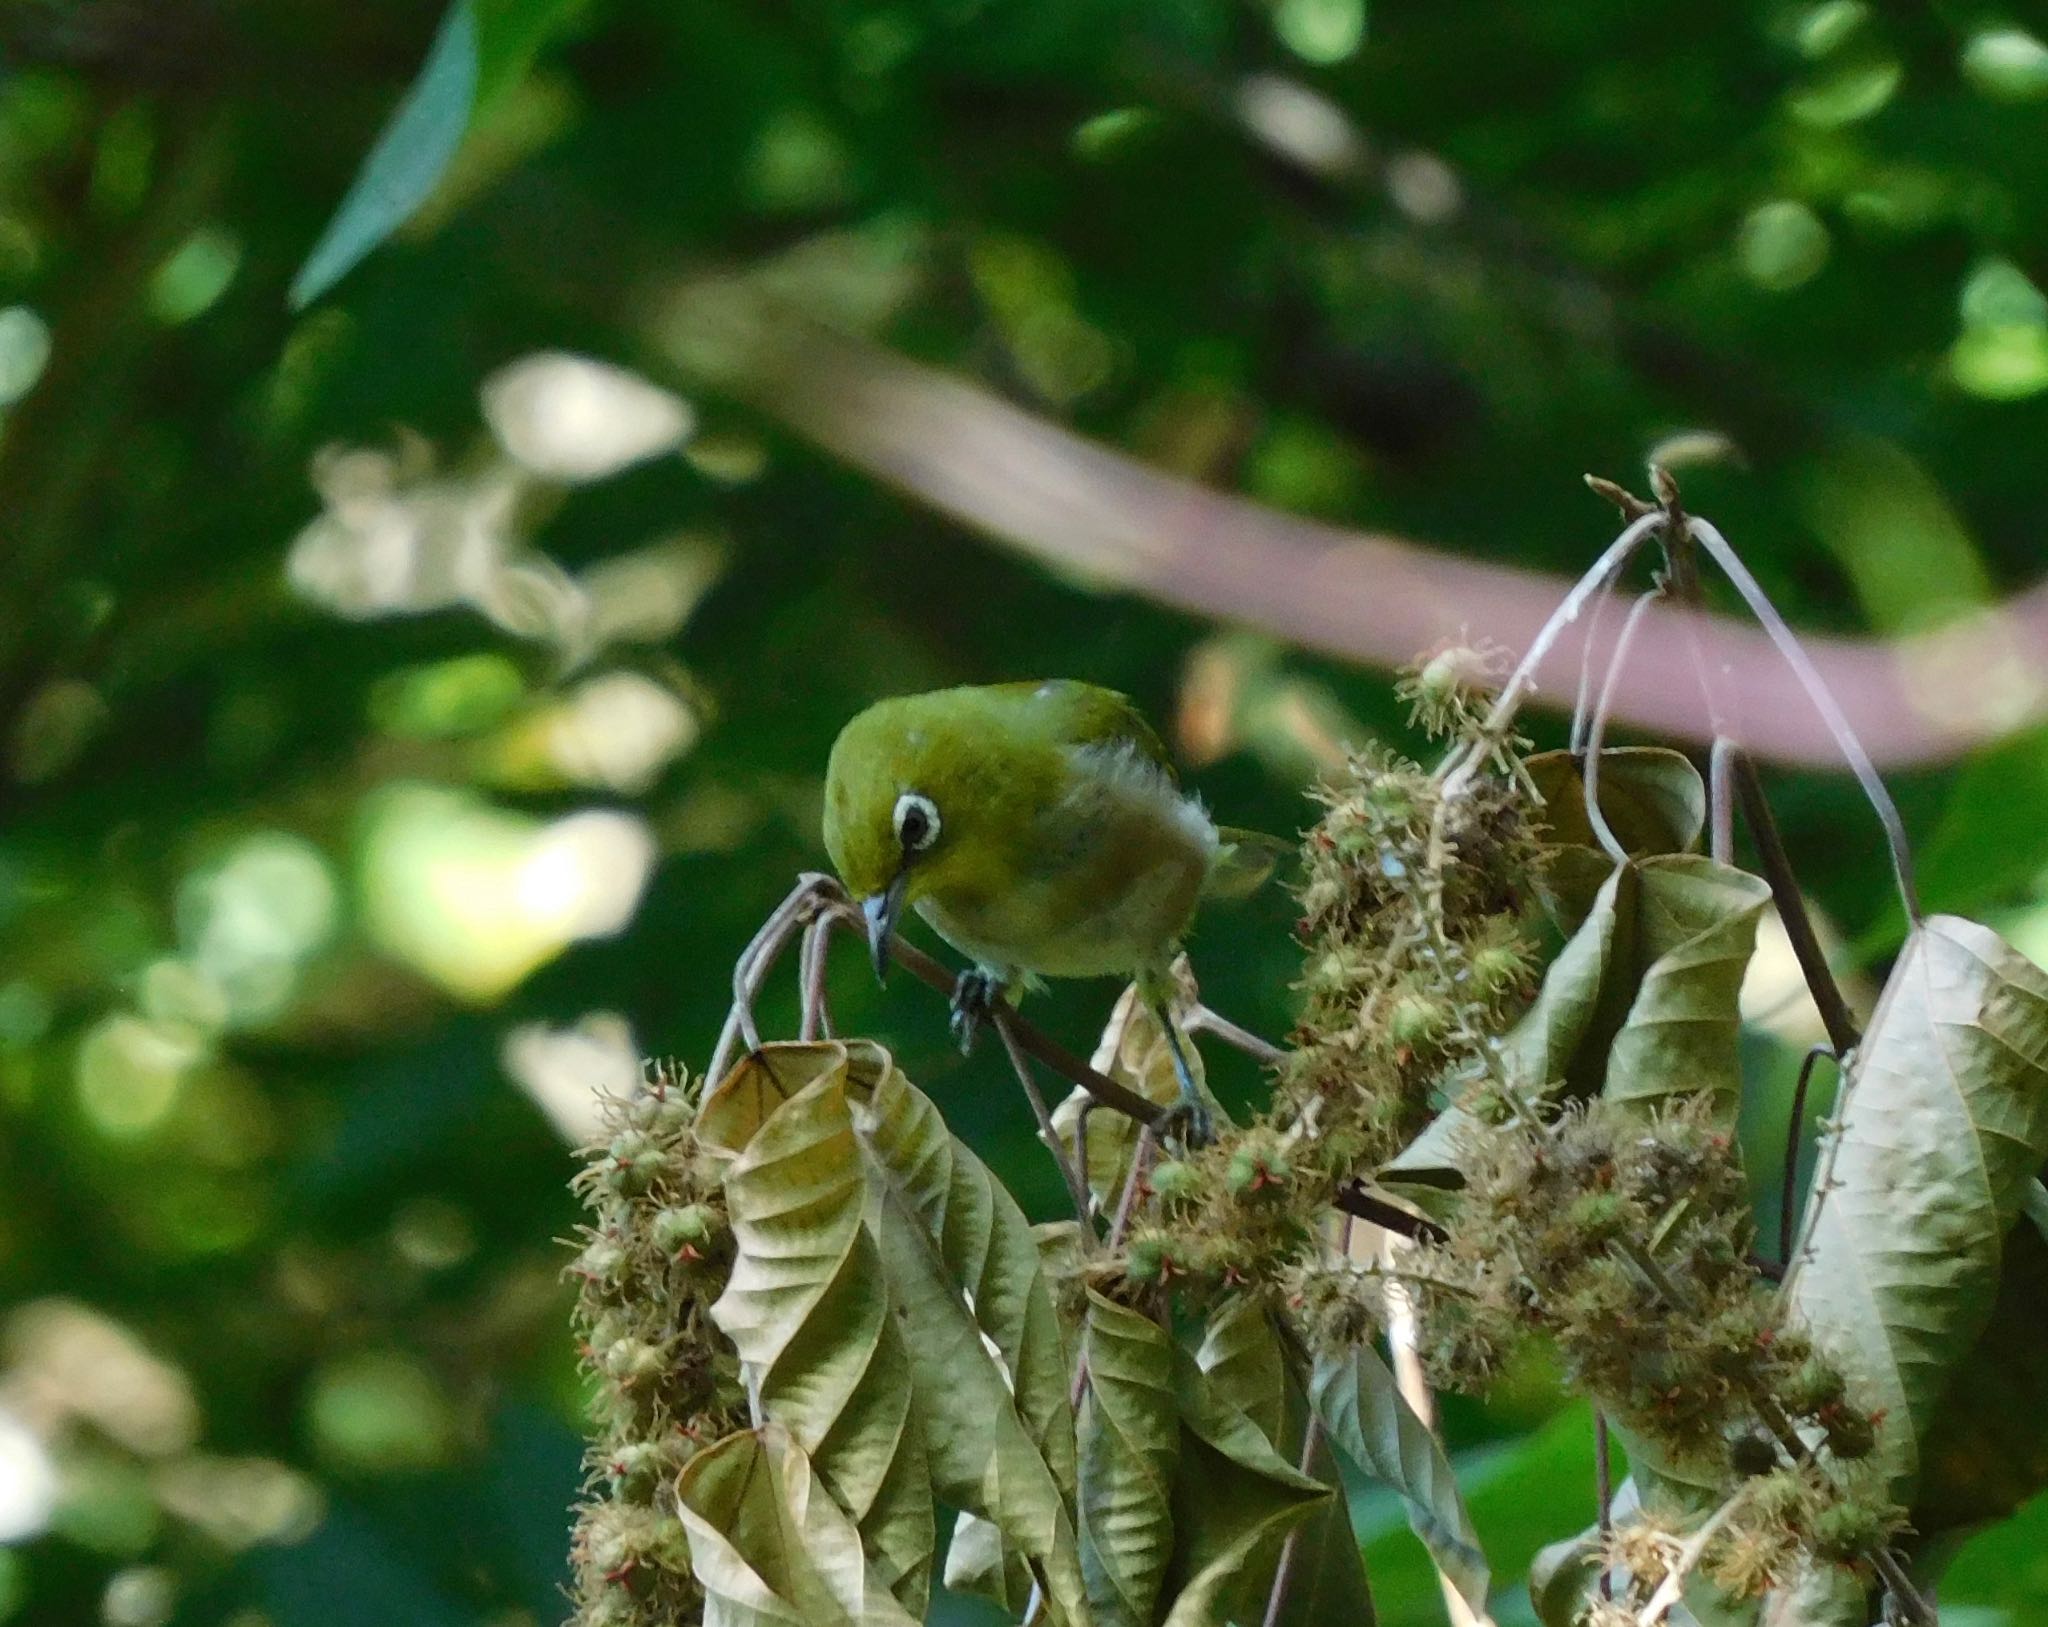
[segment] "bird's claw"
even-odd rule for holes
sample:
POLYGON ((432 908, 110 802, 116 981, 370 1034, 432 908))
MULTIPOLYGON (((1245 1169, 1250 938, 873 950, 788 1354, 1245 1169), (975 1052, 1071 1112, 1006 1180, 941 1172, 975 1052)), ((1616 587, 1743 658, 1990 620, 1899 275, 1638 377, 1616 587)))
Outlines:
POLYGON ((963 1055, 971 1052, 982 1022, 990 1017, 997 1004, 1003 997, 1004 985, 1000 979, 980 968, 971 968, 960 973, 955 983, 950 1004, 949 1030, 963 1055))
POLYGON ((1211 1144, 1215 1138, 1214 1116, 1204 1102, 1184 1096, 1162 1112, 1153 1127, 1161 1142, 1191 1152, 1211 1144))

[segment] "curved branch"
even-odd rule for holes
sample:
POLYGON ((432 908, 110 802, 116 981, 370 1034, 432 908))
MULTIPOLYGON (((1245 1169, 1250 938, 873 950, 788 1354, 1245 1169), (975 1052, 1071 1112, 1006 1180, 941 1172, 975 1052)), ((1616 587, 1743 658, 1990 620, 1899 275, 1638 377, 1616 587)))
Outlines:
MULTIPOLYGON (((776 304, 742 279, 694 282, 669 297, 653 324, 664 345, 694 379, 752 404, 847 462, 1043 563, 1201 615, 1258 627, 1313 649, 1391 669, 1449 638, 1482 638, 1525 651, 1569 586, 1551 575, 1461 557, 1385 534, 1354 532, 1274 510, 1167 474, 1011 404, 966 379, 910 360, 776 304)), ((1915 638, 1872 641, 1807 635, 1804 646, 1875 763, 1893 767, 1944 761, 2048 716, 2048 582, 1976 620, 1915 638)), ((1753 755, 1786 763, 1835 765, 1835 747, 1760 629, 1711 613, 1663 603, 1646 610, 1631 681, 1614 706, 1616 719, 1656 733, 1708 743, 1716 734, 1693 667, 1693 639, 1708 660, 1735 735, 1753 755)), ((1559 639, 1534 669, 1549 705, 1569 706, 1586 634, 1559 639)))

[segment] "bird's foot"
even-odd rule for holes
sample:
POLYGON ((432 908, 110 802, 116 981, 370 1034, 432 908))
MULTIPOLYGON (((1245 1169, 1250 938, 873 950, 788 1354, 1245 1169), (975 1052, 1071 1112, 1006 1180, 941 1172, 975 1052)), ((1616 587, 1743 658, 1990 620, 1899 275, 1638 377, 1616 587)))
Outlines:
POLYGON ((1154 1014, 1167 1041, 1179 1089, 1179 1099, 1157 1122, 1156 1128, 1162 1139, 1179 1144, 1190 1151, 1209 1144, 1215 1137, 1214 1116, 1195 1076, 1180 1033, 1170 1007, 1162 1000, 1154 1003, 1154 1014))
POLYGON ((1152 1126, 1161 1143, 1190 1152, 1211 1144, 1215 1138, 1214 1116, 1205 1102, 1184 1097, 1165 1110, 1152 1126))
POLYGON ((999 976, 983 968, 975 967, 962 971, 957 978, 951 995, 949 1029, 963 1054, 971 1052, 982 1022, 990 1017, 1005 994, 1005 983, 999 976))

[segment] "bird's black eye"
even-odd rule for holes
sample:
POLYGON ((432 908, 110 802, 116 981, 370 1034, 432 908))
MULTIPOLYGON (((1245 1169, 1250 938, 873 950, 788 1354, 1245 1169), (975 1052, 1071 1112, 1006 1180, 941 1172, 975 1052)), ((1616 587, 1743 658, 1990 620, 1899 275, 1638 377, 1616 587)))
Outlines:
POLYGON ((930 799, 917 792, 905 792, 897 799, 893 814, 894 829, 900 845, 906 853, 920 852, 930 847, 937 839, 940 829, 940 819, 937 809, 930 799))

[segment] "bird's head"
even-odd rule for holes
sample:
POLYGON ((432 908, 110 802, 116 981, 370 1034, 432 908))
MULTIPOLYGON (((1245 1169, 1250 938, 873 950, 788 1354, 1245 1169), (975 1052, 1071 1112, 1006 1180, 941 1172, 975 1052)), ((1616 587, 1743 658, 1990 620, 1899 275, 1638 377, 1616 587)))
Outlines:
POLYGON ((966 690, 885 699, 847 723, 832 750, 827 770, 823 834, 829 855, 843 882, 862 906, 878 975, 887 973, 889 937, 904 909, 924 897, 999 893, 1015 867, 1019 844, 1057 778, 1057 749, 992 725, 966 690))

